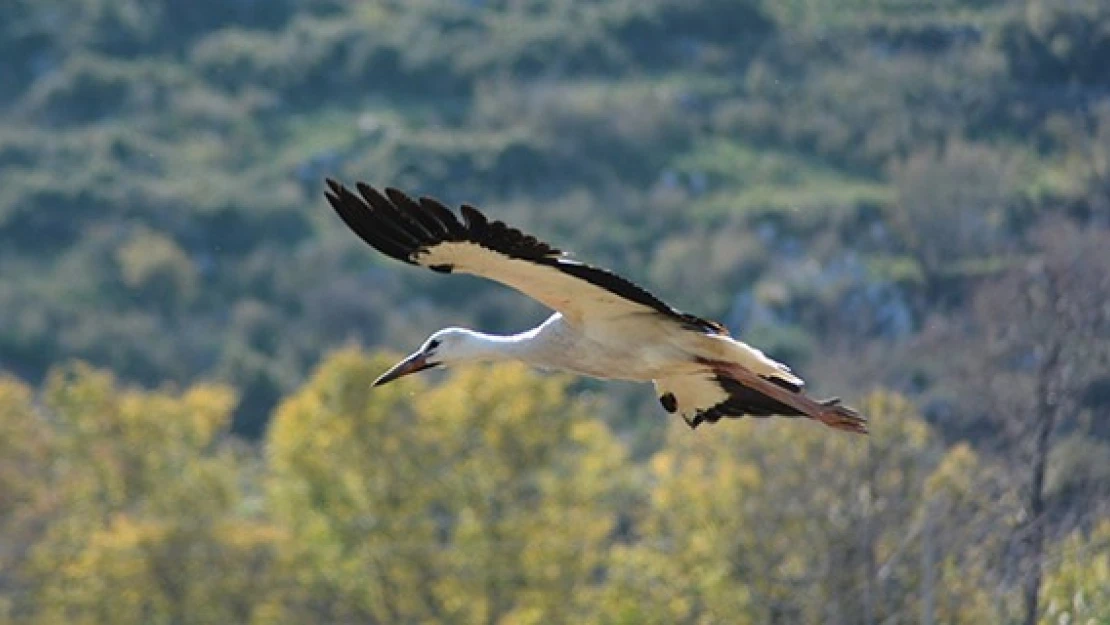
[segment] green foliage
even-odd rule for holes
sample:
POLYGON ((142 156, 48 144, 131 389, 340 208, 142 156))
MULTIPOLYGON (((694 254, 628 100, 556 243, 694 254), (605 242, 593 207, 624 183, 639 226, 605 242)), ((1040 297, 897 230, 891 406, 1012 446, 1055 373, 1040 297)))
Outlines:
POLYGON ((1056 10, 1034 3, 1024 13, 1005 1, 819 3, 699 0, 416 3, 297 0, 252 4, 81 1, 71 4, 14 2, 0 9, 0 53, 13 61, 0 70, 0 363, 37 380, 58 360, 77 355, 147 384, 215 375, 244 389, 235 429, 256 437, 279 394, 289 392, 323 350, 353 338, 373 345, 409 328, 410 310, 424 310, 429 325, 443 318, 508 330, 534 321, 533 311, 486 287, 477 298, 427 277, 380 278, 366 269, 377 265, 322 207, 322 177, 364 178, 457 202, 481 202, 501 218, 570 244, 578 255, 656 283, 665 297, 779 336, 790 354, 811 353, 839 329, 883 327, 885 317, 911 315, 898 328, 916 328, 935 304, 957 300, 976 271, 1022 251, 1024 229, 1048 213, 1091 215, 1106 211, 1100 116, 1078 113, 1095 98, 1102 15, 1097 3, 1056 10), (825 293, 791 285, 771 320, 747 315, 740 304, 767 278, 784 282, 801 248, 820 266, 859 265, 863 269, 825 293), (1037 95, 1054 67, 1077 95, 1053 99, 1037 95), (259 349, 248 317, 282 329, 283 342, 259 349), (796 325, 820 324, 803 338, 796 325), (1014 150, 1028 136, 1040 143, 1014 150), (713 258, 696 263, 704 246, 713 258))
POLYGON ((997 44, 1006 57, 1010 73, 1021 80, 1044 85, 1053 84, 1077 84, 1105 85, 1106 77, 1100 62, 1110 51, 1110 35, 1103 26, 1110 17, 1110 8, 1099 2, 1078 2, 1063 6, 1041 0, 1027 3, 1024 18, 1007 23, 999 34, 997 44))
POLYGON ((22 100, 23 115, 48 125, 82 125, 144 112, 152 108, 161 108, 172 98, 174 92, 185 88, 188 75, 179 68, 149 61, 127 62, 108 57, 85 56, 74 58, 47 77, 35 83, 22 100))
POLYGON ((154 304, 160 302, 170 306, 186 304, 196 296, 198 288, 197 270, 185 252, 171 240, 156 233, 137 232, 117 250, 116 259, 119 265, 123 284, 133 290, 147 295, 154 304))
POLYGON ((918 262, 926 282, 938 280, 940 275, 957 271, 969 261, 983 261, 1006 250, 1007 216, 1016 213, 1009 207, 1017 200, 1013 196, 1018 169, 1013 161, 985 147, 954 141, 948 143, 940 155, 931 151, 915 154, 894 167, 893 176, 898 195, 898 212, 893 222, 918 262))
MULTIPOLYGON (((812 159, 806 159, 797 155, 717 140, 698 146, 675 162, 675 171, 692 179, 697 177, 715 191, 694 203, 693 210, 703 214, 716 214, 732 212, 755 214, 781 212, 793 213, 828 212, 838 208, 888 204, 891 194, 884 185, 835 170, 812 159)), ((829 218, 824 213, 808 218, 821 221, 829 218)))

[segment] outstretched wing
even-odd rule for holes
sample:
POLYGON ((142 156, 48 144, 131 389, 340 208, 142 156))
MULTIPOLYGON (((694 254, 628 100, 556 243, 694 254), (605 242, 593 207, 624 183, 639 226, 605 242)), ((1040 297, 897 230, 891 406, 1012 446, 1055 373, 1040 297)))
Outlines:
POLYGON ((356 183, 357 194, 329 178, 326 198, 345 223, 367 243, 385 255, 410 264, 423 266, 442 273, 461 272, 480 276, 505 284, 562 313, 569 322, 578 324, 639 313, 661 314, 693 329, 709 333, 725 333, 724 328, 717 323, 675 310, 645 290, 614 273, 569 259, 562 251, 499 221, 489 221, 478 209, 464 204, 461 208, 462 221, 449 209, 434 199, 424 197, 414 200, 396 189, 388 188, 383 193, 363 183, 356 183))

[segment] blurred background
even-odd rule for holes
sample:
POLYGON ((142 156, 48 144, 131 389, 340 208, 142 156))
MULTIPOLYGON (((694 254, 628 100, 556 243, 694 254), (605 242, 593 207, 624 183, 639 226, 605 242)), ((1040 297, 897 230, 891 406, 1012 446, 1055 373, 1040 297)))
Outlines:
POLYGON ((1033 0, 5 0, 0 13, 0 624, 417 623, 778 623, 1110 623, 1110 2, 1033 0), (677 307, 723 321, 734 333, 793 365, 819 393, 838 393, 873 419, 869 439, 794 420, 727 421, 692 432, 662 411, 648 387, 543 376, 511 365, 424 376, 370 392, 369 382, 399 355, 445 324, 512 333, 542 320, 545 310, 499 285, 408 269, 365 248, 322 201, 325 175, 480 205, 490 214, 640 282, 677 307))

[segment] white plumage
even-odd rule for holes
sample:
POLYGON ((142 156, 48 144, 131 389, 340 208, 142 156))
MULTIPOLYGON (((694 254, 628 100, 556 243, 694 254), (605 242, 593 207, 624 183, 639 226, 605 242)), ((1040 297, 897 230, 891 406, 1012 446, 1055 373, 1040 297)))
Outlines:
POLYGON ((598 378, 654 382, 661 403, 668 412, 677 413, 692 427, 724 417, 759 416, 807 416, 839 429, 866 433, 866 421, 837 400, 814 401, 802 392, 803 382, 786 367, 754 348, 729 336, 720 324, 675 310, 638 286, 610 272, 569 259, 559 250, 498 221, 491 222, 472 206, 462 206, 462 223, 447 207, 427 197, 414 200, 392 188, 383 194, 360 182, 356 194, 330 179, 327 199, 347 225, 375 249, 401 261, 446 273, 461 272, 480 276, 506 284, 557 311, 540 326, 516 335, 498 336, 452 327, 435 333, 418 350, 379 378, 378 385, 433 366, 475 361, 518 360, 540 368, 561 370, 598 378))

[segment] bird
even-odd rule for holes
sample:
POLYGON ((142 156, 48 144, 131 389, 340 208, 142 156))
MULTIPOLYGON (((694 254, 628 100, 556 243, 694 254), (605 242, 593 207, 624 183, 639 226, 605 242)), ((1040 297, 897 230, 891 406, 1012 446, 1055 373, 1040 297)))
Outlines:
POLYGON ((636 284, 606 269, 579 262, 560 249, 487 216, 471 204, 462 204, 456 213, 433 197, 414 198, 393 187, 379 189, 358 181, 353 190, 327 177, 325 198, 344 223, 366 243, 385 256, 443 274, 471 274, 507 285, 554 311, 537 327, 513 335, 494 335, 456 326, 435 331, 419 348, 373 381, 375 388, 420 371, 462 363, 516 360, 540 369, 562 371, 589 377, 653 383, 660 406, 668 413, 679 415, 691 429, 727 418, 784 416, 809 418, 837 430, 867 434, 867 419, 835 398, 818 401, 805 394, 803 381, 786 366, 732 336, 722 324, 677 310, 636 284))

